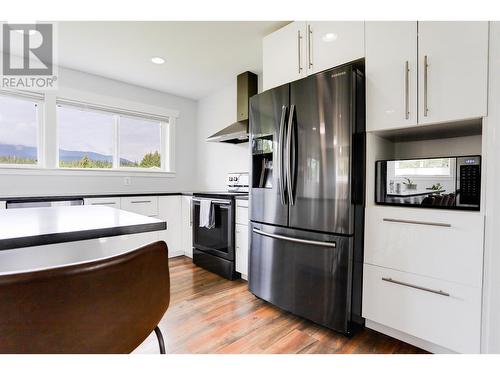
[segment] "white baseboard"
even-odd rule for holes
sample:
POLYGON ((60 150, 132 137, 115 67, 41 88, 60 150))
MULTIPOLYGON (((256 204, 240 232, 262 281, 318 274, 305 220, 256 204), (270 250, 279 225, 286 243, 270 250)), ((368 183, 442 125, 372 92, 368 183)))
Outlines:
POLYGON ((168 257, 171 258, 179 256, 184 255, 184 252, 182 251, 171 251, 173 252, 169 252, 168 257))
POLYGON ((365 323, 366 327, 387 335, 425 350, 432 353, 439 354, 457 354, 457 353, 449 349, 416 337, 378 323, 370 320, 366 319, 365 323))
POLYGON ((248 281, 248 276, 243 274, 241 274, 241 278, 247 281, 248 281))

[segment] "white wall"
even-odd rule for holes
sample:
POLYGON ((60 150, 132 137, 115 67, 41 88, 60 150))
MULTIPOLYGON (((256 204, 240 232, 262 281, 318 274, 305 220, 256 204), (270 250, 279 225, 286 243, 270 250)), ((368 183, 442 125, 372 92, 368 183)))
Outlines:
POLYGON ((249 143, 237 144, 229 144, 205 141, 207 137, 236 121, 236 76, 233 82, 207 97, 203 98, 198 102, 196 146, 197 160, 197 188, 204 190, 226 190, 225 179, 227 173, 232 172, 248 172, 249 166, 249 143))
POLYGON ((486 220, 485 243, 484 266, 485 274, 483 286, 483 310, 482 351, 488 353, 500 353, 500 230, 500 197, 499 193, 500 179, 500 141, 498 131, 500 124, 500 108, 498 104, 500 100, 500 22, 490 22, 490 38, 489 83, 488 116, 485 123, 485 146, 487 155, 486 162, 486 205, 485 210, 486 220))
MULTIPOLYGON (((109 170, 103 175, 98 172, 61 174, 61 172, 51 173, 40 171, 14 173, 0 169, 0 197, 17 196, 34 196, 72 194, 86 194, 164 192, 190 190, 196 185, 196 179, 193 171, 196 165, 196 149, 192 143, 196 136, 196 115, 197 105, 196 101, 129 84, 81 72, 59 68, 59 88, 57 92, 48 95, 48 100, 55 100, 55 96, 92 102, 150 112, 154 110, 160 111, 175 110, 181 113, 176 121, 175 138, 175 155, 176 173, 175 177, 132 176, 130 186, 124 186, 124 174, 110 176, 109 170)), ((55 107, 46 107, 54 109, 46 111, 46 121, 51 129, 55 129, 55 107)), ((51 138, 55 143, 55 134, 49 134, 51 138)))

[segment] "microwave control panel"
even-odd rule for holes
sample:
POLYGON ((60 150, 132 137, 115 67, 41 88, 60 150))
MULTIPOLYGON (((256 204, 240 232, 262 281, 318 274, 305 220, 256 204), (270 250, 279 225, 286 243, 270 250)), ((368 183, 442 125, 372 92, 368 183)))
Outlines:
POLYGON ((457 160, 459 199, 459 205, 470 206, 479 206, 480 202, 480 192, 481 172, 480 157, 472 157, 470 158, 458 158, 457 160))

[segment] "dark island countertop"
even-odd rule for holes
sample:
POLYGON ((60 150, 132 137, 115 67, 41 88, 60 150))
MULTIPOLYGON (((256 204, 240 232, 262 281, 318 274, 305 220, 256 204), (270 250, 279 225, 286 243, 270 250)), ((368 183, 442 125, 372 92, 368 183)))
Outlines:
POLYGON ((115 236, 164 230, 167 226, 166 222, 153 218, 140 215, 125 211, 103 206, 68 206, 61 207, 23 208, 7 210, 0 210, 0 250, 3 250, 34 246, 115 236))

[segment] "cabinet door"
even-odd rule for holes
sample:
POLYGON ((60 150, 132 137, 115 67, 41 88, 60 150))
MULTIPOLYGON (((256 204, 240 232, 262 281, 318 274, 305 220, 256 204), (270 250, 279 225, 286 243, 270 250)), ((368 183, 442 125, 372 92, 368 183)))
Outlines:
POLYGON ((488 27, 488 22, 418 22, 419 82, 419 123, 424 124, 482 117, 486 115, 487 107, 488 27))
POLYGON ((158 199, 158 218, 167 222, 167 229, 160 232, 159 239, 165 241, 169 250, 169 257, 179 256, 185 254, 181 246, 181 196, 160 196, 158 199))
POLYGON ((366 58, 366 131, 371 131, 412 126, 417 125, 417 73, 418 69, 417 48, 417 22, 366 22, 365 26, 366 58))
POLYGON ((182 199, 182 249, 185 255, 192 258, 192 250, 193 246, 192 241, 192 225, 193 223, 192 198, 187 196, 183 196, 182 199))
POLYGON ((301 78, 306 75, 306 61, 305 56, 307 39, 305 22, 292 22, 292 23, 263 38, 263 91, 301 78))
POLYGON ((243 279, 247 279, 248 273, 248 226, 246 225, 236 224, 236 264, 235 264, 237 272, 241 273, 243 279))
POLYGON ((308 23, 306 29, 307 36, 306 65, 309 74, 313 74, 364 57, 364 22, 360 21, 317 21, 308 23))

